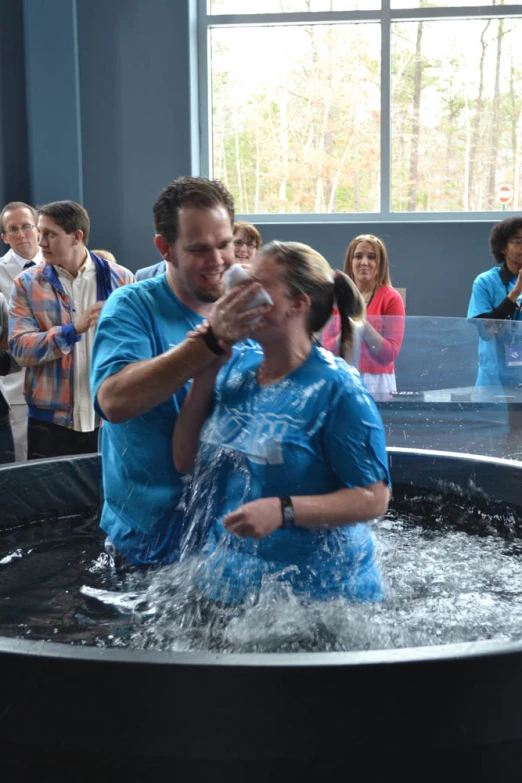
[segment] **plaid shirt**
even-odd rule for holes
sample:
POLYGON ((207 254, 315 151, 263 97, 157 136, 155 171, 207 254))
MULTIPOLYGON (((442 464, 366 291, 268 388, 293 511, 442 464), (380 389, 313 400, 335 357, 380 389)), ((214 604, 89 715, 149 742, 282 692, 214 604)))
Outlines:
MULTIPOLYGON (((73 400, 74 344, 82 337, 76 333, 73 323, 72 305, 53 266, 49 265, 39 265, 22 272, 14 281, 9 312, 9 344, 11 353, 19 365, 27 367, 24 392, 31 416, 68 427, 72 424, 73 400)), ((106 300, 114 288, 134 282, 134 276, 130 271, 90 253, 96 268, 97 301, 106 300)))

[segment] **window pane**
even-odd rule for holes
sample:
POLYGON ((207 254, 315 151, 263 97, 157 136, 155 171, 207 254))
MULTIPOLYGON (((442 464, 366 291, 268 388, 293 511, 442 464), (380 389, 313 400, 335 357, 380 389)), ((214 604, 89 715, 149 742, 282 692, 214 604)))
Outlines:
MULTIPOLYGON (((429 3, 424 0, 391 0, 391 8, 410 9, 424 7, 444 7, 448 8, 502 5, 505 3, 500 3, 496 0, 430 0, 429 3)), ((522 5, 522 0, 509 0, 504 4, 515 5, 522 5)))
POLYGON ((292 13, 365 10, 375 10, 381 8, 381 0, 247 0, 209 0, 209 13, 213 15, 221 14, 226 15, 264 14, 273 13, 292 13))
POLYGON ((509 209, 520 209, 522 146, 522 18, 432 21, 394 24, 392 28, 392 211, 484 211, 502 209, 497 190, 502 184, 510 185, 513 194, 509 209))
POLYGON ((329 25, 240 28, 213 28, 211 32, 212 173, 222 179, 234 195, 238 213, 315 213, 379 211, 380 160, 380 29, 378 24, 329 25))

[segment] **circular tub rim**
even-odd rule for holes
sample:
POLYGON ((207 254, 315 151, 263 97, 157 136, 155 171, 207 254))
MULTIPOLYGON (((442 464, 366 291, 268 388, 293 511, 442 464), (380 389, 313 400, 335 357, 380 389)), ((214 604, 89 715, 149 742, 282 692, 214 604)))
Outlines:
MULTIPOLYGON (((281 653, 218 653, 202 651, 173 652, 169 651, 135 650, 124 648, 108 648, 60 643, 0 636, 0 654, 11 654, 93 662, 122 663, 135 664, 139 662, 146 664, 210 666, 259 667, 267 668, 284 667, 342 667, 391 665, 472 659, 522 653, 522 637, 519 641, 487 640, 415 647, 339 652, 281 653)), ((401 447, 386 447, 389 455, 397 454, 419 455, 427 457, 455 458, 464 461, 505 465, 522 471, 522 461, 504 458, 460 452, 401 447)), ((0 470, 22 468, 26 463, 13 463, 9 465, 0 466, 0 470)), ((50 462, 46 459, 33 460, 32 464, 50 462)), ((96 455, 79 455, 91 457, 96 455)))

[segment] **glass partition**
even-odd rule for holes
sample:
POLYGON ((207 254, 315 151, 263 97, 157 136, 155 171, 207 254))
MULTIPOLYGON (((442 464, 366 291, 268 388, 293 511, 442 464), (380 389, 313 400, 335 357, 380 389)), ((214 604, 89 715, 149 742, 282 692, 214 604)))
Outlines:
MULTIPOLYGON (((359 362, 361 372, 378 405, 385 426, 388 446, 434 449, 522 459, 522 321, 415 316, 397 317, 373 317, 369 318, 371 330, 365 326, 361 342, 359 362), (384 392, 375 378, 379 373, 388 376, 384 392)), ((338 353, 335 337, 327 326, 323 334, 324 345, 338 353)))
MULTIPOLYGON (((436 449, 521 459, 522 455, 520 436, 522 432, 522 321, 408 316, 404 319, 382 317, 377 324, 372 318, 373 327, 384 337, 397 332, 403 322, 404 332, 402 344, 394 362, 396 392, 373 392, 385 425, 389 446, 436 449)), ((361 356, 361 372, 368 369, 363 350, 361 356)), ((374 373, 378 356, 374 358, 371 367, 374 373)))

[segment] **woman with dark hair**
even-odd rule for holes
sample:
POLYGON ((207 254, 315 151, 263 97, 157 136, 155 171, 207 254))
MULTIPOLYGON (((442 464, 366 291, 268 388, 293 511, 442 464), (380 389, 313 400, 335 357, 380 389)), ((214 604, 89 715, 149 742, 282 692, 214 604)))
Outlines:
MULTIPOLYGON (((262 284, 273 300, 272 308, 255 327, 255 343, 227 349, 212 367, 195 376, 176 425, 172 447, 177 470, 190 473, 199 447, 193 478, 198 520, 206 502, 208 532, 196 578, 202 592, 210 599, 237 604, 261 589, 263 582, 283 582, 298 594, 321 599, 343 596, 352 600, 381 600, 381 579, 373 557, 373 537, 366 522, 386 513, 390 484, 383 426, 374 402, 361 380, 358 371, 316 344, 313 337, 327 322, 335 302, 346 301, 352 314, 365 312, 354 284, 341 273, 334 274, 327 261, 313 249, 299 243, 271 242, 260 249, 252 269, 252 279, 262 284)), ((346 317, 344 340, 349 343, 350 320, 346 317)), ((227 296, 232 299, 242 288, 235 288, 227 296)))
MULTIPOLYGON (((344 264, 344 271, 354 282, 363 297, 366 305, 367 317, 363 332, 359 367, 364 380, 370 392, 386 395, 396 391, 396 384, 394 363, 403 341, 405 309, 401 296, 391 285, 387 252, 382 239, 368 234, 355 237, 348 246, 344 264)), ((339 338, 340 332, 340 323, 339 318, 336 314, 323 333, 322 345, 337 355, 345 355, 339 338)))
POLYGON ((494 225, 489 236, 490 250, 498 266, 479 275, 474 281, 468 309, 468 318, 485 320, 480 324, 479 367, 476 386, 493 385, 517 385, 521 379, 522 326, 515 323, 522 320, 520 311, 522 304, 522 218, 509 218, 494 225))
POLYGON ((248 266, 252 263, 257 251, 261 245, 261 235, 257 228, 251 224, 246 222, 236 221, 233 226, 233 238, 235 261, 244 266, 248 266))

